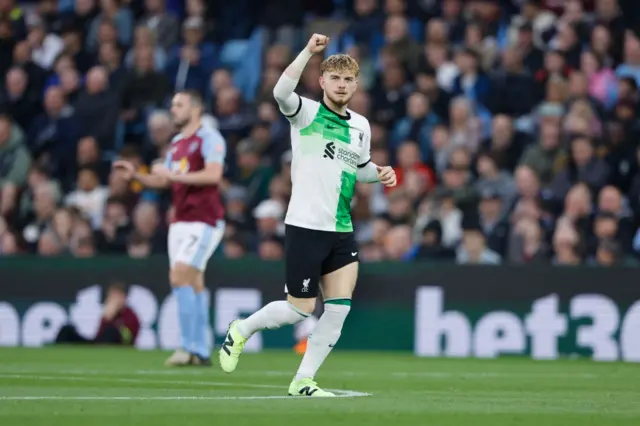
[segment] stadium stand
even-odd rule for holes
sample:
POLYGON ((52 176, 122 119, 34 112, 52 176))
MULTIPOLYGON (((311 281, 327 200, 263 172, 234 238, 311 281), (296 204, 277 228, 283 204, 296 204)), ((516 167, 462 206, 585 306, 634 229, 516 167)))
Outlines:
MULTIPOLYGON (((224 189, 228 228, 219 256, 236 258, 252 254, 275 260, 282 258, 282 222, 290 191, 289 127, 273 101, 272 89, 282 71, 314 30, 331 36, 328 54, 345 51, 357 58, 361 66, 360 89, 349 106, 372 122, 372 160, 395 166, 400 185, 392 190, 359 184, 352 211, 363 260, 442 261, 468 263, 633 264, 640 253, 640 192, 639 107, 640 60, 639 1, 469 0, 261 0, 43 0, 35 2, 0 1, 0 66, 3 78, 0 93, 0 256, 25 255, 90 257, 105 254, 128 254, 137 258, 166 252, 166 228, 171 216, 168 194, 149 191, 124 181, 109 165, 118 156, 132 160, 142 172, 165 153, 174 131, 167 108, 172 92, 184 88, 199 90, 207 101, 207 121, 219 129, 228 142, 224 189)), ((319 56, 311 61, 297 91, 318 100, 319 56)))

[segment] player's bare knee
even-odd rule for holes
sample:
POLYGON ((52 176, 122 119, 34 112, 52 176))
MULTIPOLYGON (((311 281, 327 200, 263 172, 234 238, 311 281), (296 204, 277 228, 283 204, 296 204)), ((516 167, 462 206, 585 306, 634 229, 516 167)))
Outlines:
POLYGON ((198 271, 196 275, 196 278, 192 284, 196 293, 204 291, 205 288, 204 275, 202 272, 198 271))
POLYGON ((288 302, 292 304, 298 310, 307 314, 311 314, 314 312, 316 304, 316 298, 298 298, 288 295, 287 298, 288 302))
POLYGON ((196 269, 188 265, 180 263, 177 263, 172 269, 170 273, 170 280, 173 287, 189 286, 193 286, 196 284, 197 278, 199 271, 196 269))

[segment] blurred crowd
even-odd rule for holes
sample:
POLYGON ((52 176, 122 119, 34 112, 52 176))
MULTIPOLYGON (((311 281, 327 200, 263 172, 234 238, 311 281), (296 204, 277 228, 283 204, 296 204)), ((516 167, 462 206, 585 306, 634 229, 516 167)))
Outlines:
MULTIPOLYGON (((185 88, 201 91, 207 105, 206 123, 219 129, 229 144, 223 191, 227 214, 227 232, 217 256, 236 259, 252 253, 270 261, 283 258, 283 220, 291 190, 289 126, 273 100, 272 89, 284 69, 314 31, 331 36, 327 54, 346 51, 360 62, 359 88, 349 107, 369 118, 372 128, 372 161, 395 166, 399 184, 395 189, 358 183, 353 203, 353 217, 363 261, 397 260, 495 264, 526 263, 611 265, 633 263, 640 254, 640 121, 640 55, 640 2, 620 0, 313 0, 42 0, 35 2, 0 1, 0 66, 3 78, 0 90, 0 257, 21 254, 91 256, 123 253, 137 258, 166 253, 166 233, 172 214, 169 194, 148 191, 111 170, 111 162, 118 157, 132 160, 143 174, 165 152, 175 132, 167 107, 173 91, 185 88)), ((313 99, 320 99, 319 56, 310 60, 297 92, 313 99)))

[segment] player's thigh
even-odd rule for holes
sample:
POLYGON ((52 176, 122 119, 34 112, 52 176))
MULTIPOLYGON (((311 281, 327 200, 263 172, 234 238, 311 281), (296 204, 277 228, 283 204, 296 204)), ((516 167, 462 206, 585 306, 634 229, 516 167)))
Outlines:
POLYGON ((172 277, 172 284, 177 285, 188 285, 197 286, 199 281, 203 283, 203 274, 210 258, 222 239, 224 232, 224 223, 220 222, 216 227, 204 223, 194 222, 192 223, 183 223, 180 231, 183 235, 175 255, 171 273, 172 277))
POLYGON ((174 269, 173 268, 176 262, 178 251, 186 234, 186 231, 183 227, 184 223, 174 223, 169 226, 168 237, 168 252, 170 269, 174 269))
POLYGON ((288 295, 288 300, 298 308, 306 312, 312 312, 315 307, 315 299, 318 295, 321 272, 321 265, 328 252, 328 245, 325 237, 321 232, 287 225, 285 235, 285 265, 286 273, 285 291, 288 295))
POLYGON ((330 256, 323 263, 322 267, 321 288, 324 299, 345 298, 351 298, 357 281, 359 260, 358 249, 353 233, 337 234, 330 256))
POLYGON ((321 279, 322 294, 324 300, 334 299, 351 298, 353 294, 357 280, 359 266, 359 262, 352 262, 341 268, 325 275, 321 279))

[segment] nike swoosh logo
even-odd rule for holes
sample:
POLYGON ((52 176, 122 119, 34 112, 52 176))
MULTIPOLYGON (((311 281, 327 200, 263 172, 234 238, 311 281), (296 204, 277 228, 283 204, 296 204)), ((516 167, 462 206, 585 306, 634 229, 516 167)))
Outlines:
POLYGON ((358 252, 352 252, 351 255, 355 257, 356 256, 358 252))
POLYGON ((337 127, 335 126, 329 125, 325 126, 329 129, 337 129, 337 127))

